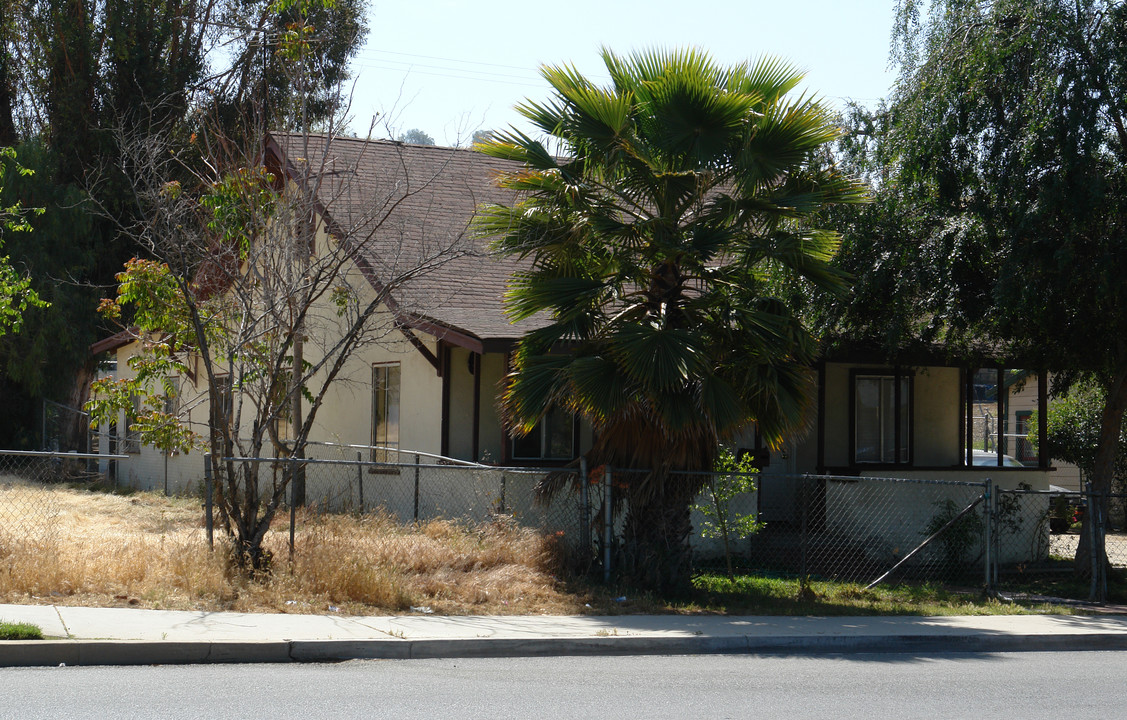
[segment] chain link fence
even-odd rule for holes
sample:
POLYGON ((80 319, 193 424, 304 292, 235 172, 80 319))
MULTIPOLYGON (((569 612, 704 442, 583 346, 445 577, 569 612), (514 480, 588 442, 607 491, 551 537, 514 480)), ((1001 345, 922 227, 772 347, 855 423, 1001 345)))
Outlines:
MULTIPOLYGON (((713 491, 740 473, 694 473, 690 484, 705 489, 695 500, 689 541, 697 568, 721 567, 727 560, 742 570, 861 582, 933 581, 1003 590, 1038 573, 1072 572, 1077 551, 1089 547, 1103 548, 1111 567, 1127 568, 1127 533, 1123 533, 1127 496, 1096 496, 1090 493, 996 488, 995 483, 852 476, 752 474, 751 486, 730 494, 718 505, 713 491), (1081 537, 1079 519, 1095 508, 1089 538, 1081 537)), ((609 581, 623 559, 627 488, 645 472, 617 469, 495 467, 391 448, 311 443, 301 458, 230 458, 235 463, 253 463, 266 486, 298 479, 290 490, 304 489, 304 498, 288 495, 289 505, 325 512, 384 512, 407 524, 447 518, 475 524, 505 518, 556 536, 576 567, 600 570, 609 581)), ((1092 599, 1099 599, 1107 580, 1097 568, 1092 590, 1092 599)))
MULTIPOLYGON (((290 508, 296 507, 294 493, 303 483, 305 511, 342 512, 384 512, 405 523, 423 523, 436 519, 452 519, 476 524, 504 518, 555 536, 559 547, 564 548, 575 564, 582 564, 592 551, 590 505, 599 501, 585 492, 570 492, 580 486, 578 471, 559 468, 494 467, 470 463, 438 462, 438 458, 421 453, 395 453, 389 457, 411 458, 410 462, 375 462, 368 459, 372 454, 351 446, 321 446, 311 447, 304 458, 227 458, 224 462, 257 465, 259 481, 267 486, 288 481, 291 475, 299 482, 290 484, 290 508), (559 492, 545 492, 548 487, 557 488, 559 492)), ((291 538, 296 513, 289 513, 291 538)), ((204 503, 213 519, 212 501, 204 503)))
POLYGON ((97 463, 105 461, 108 457, 88 454, 23 451, 0 451, 0 546, 8 542, 42 539, 53 535, 59 511, 55 493, 51 492, 51 485, 69 482, 84 482, 102 479, 97 463))
MULTIPOLYGON (((759 530, 728 545, 734 549, 738 565, 748 570, 864 582, 911 580, 957 581, 981 581, 985 578, 987 514, 984 483, 875 477, 792 475, 763 475, 756 480, 755 498, 744 498, 744 506, 758 512, 759 530)), ((710 558, 698 551, 699 561, 707 563, 710 558)))
POLYGON ((99 433, 90 429, 89 416, 85 411, 44 399, 42 405, 41 450, 46 452, 65 453, 73 452, 86 453, 98 453, 99 433))
POLYGON ((1124 517, 1127 495, 1094 492, 1090 486, 1082 492, 1062 490, 1036 491, 1027 488, 997 491, 994 508, 996 531, 994 537, 996 561, 989 587, 1004 590, 1027 587, 1035 579, 1082 575, 1090 580, 1089 600, 1104 602, 1107 596, 1107 573, 1109 569, 1127 570, 1127 521, 1124 517))

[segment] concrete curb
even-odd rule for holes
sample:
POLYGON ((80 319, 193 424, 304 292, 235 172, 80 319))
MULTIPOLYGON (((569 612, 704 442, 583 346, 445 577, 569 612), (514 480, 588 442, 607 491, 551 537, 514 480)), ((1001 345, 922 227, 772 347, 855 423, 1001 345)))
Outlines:
POLYGON ((58 666, 308 662, 333 662, 360 659, 401 659, 577 656, 596 655, 772 654, 895 653, 979 653, 1039 651, 1127 650, 1127 633, 994 634, 973 632, 961 634, 850 636, 844 635, 654 637, 512 638, 398 640, 394 639, 263 641, 163 641, 83 640, 11 641, 0 643, 0 666, 58 666))

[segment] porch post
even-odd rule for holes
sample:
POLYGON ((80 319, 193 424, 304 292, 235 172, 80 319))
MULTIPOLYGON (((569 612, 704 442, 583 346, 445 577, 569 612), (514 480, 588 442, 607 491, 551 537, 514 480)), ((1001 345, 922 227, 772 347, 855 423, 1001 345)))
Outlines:
POLYGON ((480 422, 481 388, 481 366, 483 358, 483 354, 473 353, 471 355, 474 364, 473 381, 473 409, 472 432, 472 460, 477 463, 480 459, 479 449, 480 445, 480 422))
MULTIPOLYGON (((824 359, 818 363, 817 370, 818 374, 817 403, 817 442, 816 459, 817 473, 825 473, 825 424, 826 402, 826 364, 824 359)), ((758 429, 756 435, 758 440, 758 429)))
POLYGON ((450 346, 443 341, 439 341, 439 347, 442 381, 441 394, 440 445, 440 454, 449 457, 450 433, 450 400, 451 394, 450 361, 450 346))
POLYGON ((1045 449, 1047 434, 1047 402, 1048 392, 1047 371, 1038 371, 1038 436, 1039 440, 1038 447, 1038 467, 1043 470, 1048 470, 1050 460, 1045 449))
POLYGON ((958 440, 958 454, 961 459, 960 462, 965 464, 966 454, 966 439, 967 405, 967 393, 964 391, 967 383, 967 368, 959 367, 959 374, 960 382, 958 396, 959 406, 958 430, 957 434, 958 440))
POLYGON ((1004 367, 998 366, 996 377, 997 395, 997 411, 996 432, 997 436, 996 443, 996 449, 997 453, 996 463, 998 467, 1003 467, 1003 457, 1005 448, 1004 443, 1004 433, 1006 416, 1005 399, 1005 389, 1004 385, 1005 373, 1004 367))
POLYGON ((901 458, 900 453, 903 439, 901 430, 902 416, 901 402, 902 398, 901 385, 901 366, 897 363, 894 367, 894 411, 893 415, 894 425, 894 445, 893 464, 901 464, 901 458))
POLYGON ((967 368, 967 373, 964 391, 966 399, 965 428, 965 442, 963 464, 968 467, 973 467, 973 435, 974 431, 973 424, 974 390, 974 377, 977 370, 973 367, 967 368))

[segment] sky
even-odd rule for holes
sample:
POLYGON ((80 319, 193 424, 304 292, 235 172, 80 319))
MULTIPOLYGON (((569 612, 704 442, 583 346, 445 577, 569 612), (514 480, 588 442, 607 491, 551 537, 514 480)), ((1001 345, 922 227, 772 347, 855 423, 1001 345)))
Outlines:
POLYGON ((538 73, 539 66, 571 63, 593 80, 604 83, 607 77, 598 53, 603 45, 622 55, 638 49, 695 46, 708 52, 717 63, 733 64, 768 54, 785 59, 807 72, 803 89, 838 106, 847 98, 870 104, 888 95, 894 76, 888 66, 891 26, 896 0, 574 0, 556 4, 501 0, 481 0, 472 4, 443 0, 417 3, 371 0, 367 43, 353 63, 352 130, 364 136, 376 115, 373 137, 393 137, 413 127, 423 130, 441 145, 467 144, 474 130, 506 128, 511 125, 529 129, 512 107, 526 98, 545 100, 550 92, 538 73))

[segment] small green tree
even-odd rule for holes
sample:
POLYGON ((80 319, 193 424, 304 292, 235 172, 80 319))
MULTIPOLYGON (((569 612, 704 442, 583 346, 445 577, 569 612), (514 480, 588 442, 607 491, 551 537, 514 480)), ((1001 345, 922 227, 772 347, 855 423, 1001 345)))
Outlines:
MULTIPOLYGON (((1036 414, 1031 418, 1029 439, 1035 448, 1043 447, 1050 458, 1074 464, 1078 467, 1086 478, 1090 478, 1095 466, 1097 451, 1100 439, 1102 414, 1106 401, 1106 391, 1097 383, 1089 380, 1076 383, 1065 396, 1054 400, 1049 406, 1046 417, 1047 433, 1043 439, 1039 435, 1039 425, 1036 414)), ((1127 478, 1127 427, 1120 431, 1119 451, 1116 459, 1114 476, 1120 487, 1127 478)))
POLYGON ((693 508, 705 517, 698 530, 703 538, 722 539, 728 576, 733 577, 731 540, 748 538, 764 526, 755 513, 733 513, 731 503, 738 495, 754 493, 757 487, 753 475, 758 472, 750 455, 739 459, 729 448, 722 448, 716 460, 716 474, 709 476, 708 483, 693 508))

